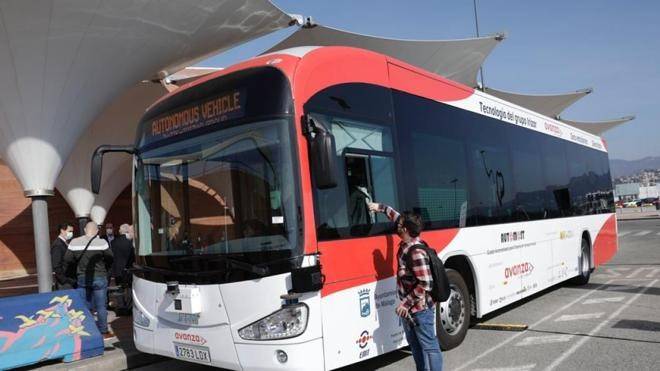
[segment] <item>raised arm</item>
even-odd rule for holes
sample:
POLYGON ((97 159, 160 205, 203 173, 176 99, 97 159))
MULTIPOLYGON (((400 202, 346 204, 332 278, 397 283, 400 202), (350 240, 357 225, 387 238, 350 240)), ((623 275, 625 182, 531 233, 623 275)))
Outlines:
POLYGON ((398 211, 391 207, 385 204, 374 203, 370 203, 369 206, 369 210, 371 211, 384 213, 390 221, 395 222, 397 221, 400 215, 398 211))

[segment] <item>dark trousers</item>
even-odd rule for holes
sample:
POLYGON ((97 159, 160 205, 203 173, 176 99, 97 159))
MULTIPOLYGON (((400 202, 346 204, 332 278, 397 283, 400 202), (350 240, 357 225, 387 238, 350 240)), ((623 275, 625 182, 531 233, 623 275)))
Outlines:
POLYGON ((106 277, 95 277, 91 283, 86 282, 85 278, 80 277, 78 280, 78 286, 77 291, 81 298, 86 301, 87 306, 90 311, 97 310, 97 318, 96 323, 97 327, 101 333, 108 333, 107 313, 107 309, 106 305, 107 301, 107 296, 108 282, 106 277))

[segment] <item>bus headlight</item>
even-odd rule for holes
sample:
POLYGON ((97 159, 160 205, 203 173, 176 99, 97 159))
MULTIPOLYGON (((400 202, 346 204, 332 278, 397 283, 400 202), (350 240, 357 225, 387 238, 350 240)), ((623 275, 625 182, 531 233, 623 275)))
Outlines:
POLYGON ((150 321, 148 317, 134 305, 133 306, 133 322, 140 327, 149 328, 150 325, 150 321))
POLYGON ((239 330, 239 335, 242 339, 249 340, 276 340, 290 338, 300 335, 305 331, 308 319, 308 307, 303 303, 289 305, 239 330))

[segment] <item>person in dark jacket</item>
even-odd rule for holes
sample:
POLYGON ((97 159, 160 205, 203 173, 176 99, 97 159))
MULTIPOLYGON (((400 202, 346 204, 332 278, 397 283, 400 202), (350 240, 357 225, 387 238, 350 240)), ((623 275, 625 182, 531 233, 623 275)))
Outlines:
POLYGON ((68 243, 73 237, 73 225, 68 222, 64 222, 58 225, 58 237, 53 242, 51 246, 51 258, 52 268, 55 275, 55 289, 58 290, 72 289, 76 287, 76 283, 77 279, 75 270, 67 269, 67 266, 64 261, 64 257, 68 247, 68 243))
POLYGON ((65 263, 73 265, 76 269, 77 276, 78 292, 81 298, 85 299, 90 312, 95 308, 97 312, 97 319, 96 323, 99 330, 106 338, 114 336, 108 329, 107 318, 107 302, 108 272, 113 260, 113 255, 108 243, 104 240, 98 237, 98 227, 95 222, 91 221, 85 225, 85 234, 72 240, 65 255, 65 263))
POLYGON ((134 261, 134 250, 132 240, 131 227, 127 224, 122 224, 119 228, 119 236, 112 240, 111 244, 111 248, 113 255, 112 275, 115 279, 115 284, 118 286, 130 283, 127 275, 126 270, 131 267, 134 261))

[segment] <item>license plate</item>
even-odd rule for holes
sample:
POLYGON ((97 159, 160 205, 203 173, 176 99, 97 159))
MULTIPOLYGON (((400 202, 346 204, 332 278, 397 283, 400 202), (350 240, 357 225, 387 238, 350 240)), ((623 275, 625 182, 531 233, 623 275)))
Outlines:
POLYGON ((194 346, 183 344, 174 343, 175 354, 177 358, 182 359, 198 362, 211 363, 210 353, 208 347, 194 346))

